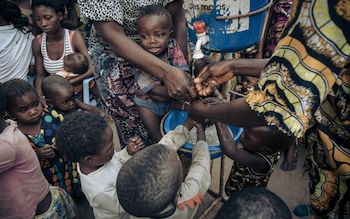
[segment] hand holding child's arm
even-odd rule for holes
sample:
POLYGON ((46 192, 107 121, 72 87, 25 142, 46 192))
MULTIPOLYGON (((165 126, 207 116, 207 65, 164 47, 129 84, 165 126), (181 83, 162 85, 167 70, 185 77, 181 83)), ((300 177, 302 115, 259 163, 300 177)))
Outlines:
POLYGON ((129 155, 132 155, 138 151, 145 147, 144 142, 143 142, 141 137, 139 136, 136 136, 129 138, 127 144, 127 151, 129 155))

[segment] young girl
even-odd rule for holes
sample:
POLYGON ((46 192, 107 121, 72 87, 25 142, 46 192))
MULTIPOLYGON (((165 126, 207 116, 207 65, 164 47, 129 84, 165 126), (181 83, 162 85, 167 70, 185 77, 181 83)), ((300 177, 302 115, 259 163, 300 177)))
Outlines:
POLYGON ((18 127, 27 137, 32 147, 36 153, 39 159, 42 171, 48 182, 52 185, 58 186, 64 189, 73 197, 80 197, 82 193, 81 192, 80 182, 75 163, 68 160, 58 152, 55 150, 55 136, 56 130, 63 117, 54 111, 51 111, 44 113, 42 104, 36 90, 26 81, 19 79, 13 79, 4 84, 8 104, 7 109, 8 112, 18 120, 18 127))
POLYGON ((18 128, 15 122, 9 119, 5 120, 4 118, 7 102, 3 85, 0 84, 0 143, 1 147, 0 166, 0 186, 2 190, 0 194, 0 218, 57 218, 68 219, 76 217, 76 209, 73 199, 62 189, 55 186, 50 186, 42 173, 38 160, 35 153, 31 148, 27 139, 18 128))
MULTIPOLYGON (((149 5, 141 8, 137 21, 138 32, 139 32, 141 45, 145 50, 169 64, 187 72, 189 71, 186 60, 177 41, 171 37, 173 31, 172 28, 172 21, 170 13, 163 7, 159 5, 149 5)), ((170 97, 167 89, 162 82, 151 74, 137 69, 135 72, 135 80, 138 89, 135 95, 135 102, 141 118, 149 132, 153 142, 158 142, 162 136, 160 130, 160 120, 169 109, 172 100, 170 97)))
POLYGON ((32 8, 34 23, 44 32, 39 35, 33 40, 32 47, 35 58, 35 62, 37 78, 36 77, 35 86, 40 96, 42 96, 41 85, 42 80, 49 74, 54 74, 62 69, 63 69, 63 59, 65 55, 75 52, 79 52, 88 58, 89 64, 88 70, 83 74, 71 79, 70 81, 73 85, 81 83, 83 79, 92 76, 92 68, 91 59, 84 40, 81 34, 76 31, 67 29, 62 26, 62 22, 66 16, 66 6, 63 0, 52 1, 50 0, 32 0, 32 8))

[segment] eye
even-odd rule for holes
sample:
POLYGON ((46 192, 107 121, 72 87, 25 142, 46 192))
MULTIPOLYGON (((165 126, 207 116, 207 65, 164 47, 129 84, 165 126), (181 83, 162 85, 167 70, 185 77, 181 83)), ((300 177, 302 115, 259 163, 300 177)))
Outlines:
POLYGON ((140 35, 141 38, 144 39, 148 39, 148 36, 144 35, 140 35))

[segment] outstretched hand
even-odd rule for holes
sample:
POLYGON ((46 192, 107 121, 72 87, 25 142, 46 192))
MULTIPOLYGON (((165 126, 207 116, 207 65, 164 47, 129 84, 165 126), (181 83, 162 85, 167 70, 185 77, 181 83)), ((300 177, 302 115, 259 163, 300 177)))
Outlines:
POLYGON ((194 80, 195 87, 197 91, 200 96, 206 96, 212 93, 216 87, 217 86, 231 79, 235 76, 234 72, 232 71, 230 67, 229 62, 222 61, 220 62, 214 62, 203 68, 198 75, 194 80))

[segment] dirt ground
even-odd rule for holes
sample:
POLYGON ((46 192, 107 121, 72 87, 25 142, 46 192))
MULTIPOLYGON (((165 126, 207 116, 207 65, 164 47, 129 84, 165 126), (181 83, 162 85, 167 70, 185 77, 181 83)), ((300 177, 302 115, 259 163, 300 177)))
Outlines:
MULTIPOLYGON (((303 204, 307 204, 309 200, 308 176, 304 172, 303 166, 305 159, 305 149, 300 145, 296 147, 298 151, 297 160, 297 169, 290 171, 283 171, 279 168, 284 159, 280 159, 276 166, 268 184, 268 189, 277 194, 281 199, 285 201, 291 212, 293 219, 300 219, 292 212, 297 205, 303 204)), ((220 186, 220 172, 224 173, 222 185, 225 183, 232 165, 232 160, 226 157, 224 159, 224 170, 222 171, 220 167, 221 163, 222 163, 220 158, 213 160, 212 175, 212 182, 209 193, 205 195, 202 205, 200 206, 194 219, 213 219, 224 202, 225 198, 225 193, 219 196, 220 186)), ((281 154, 282 158, 283 154, 281 154)))

